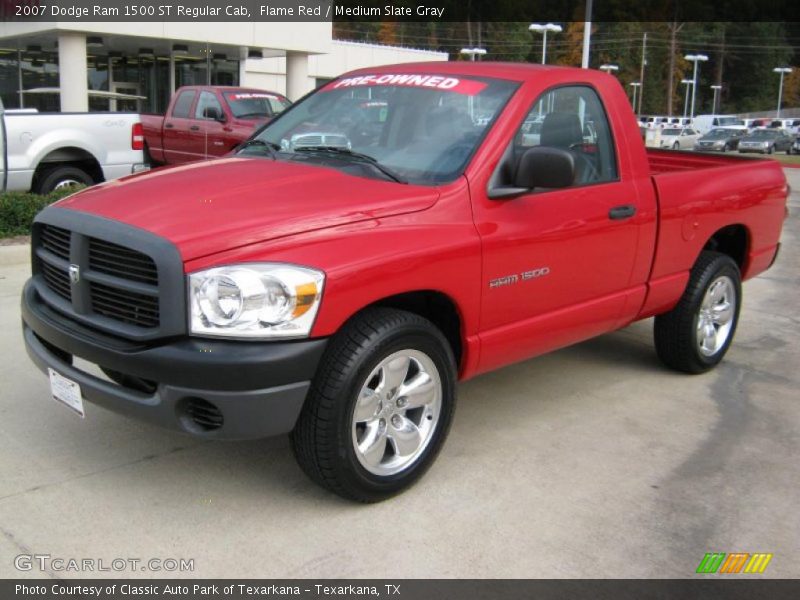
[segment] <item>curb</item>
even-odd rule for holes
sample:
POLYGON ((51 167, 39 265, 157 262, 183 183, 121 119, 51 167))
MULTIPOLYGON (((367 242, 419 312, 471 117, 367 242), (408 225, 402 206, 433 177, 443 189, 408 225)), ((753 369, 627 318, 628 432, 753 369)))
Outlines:
POLYGON ((30 263, 30 244, 25 243, 23 244, 16 244, 4 246, 0 246, 0 265, 4 266, 19 265, 30 263))

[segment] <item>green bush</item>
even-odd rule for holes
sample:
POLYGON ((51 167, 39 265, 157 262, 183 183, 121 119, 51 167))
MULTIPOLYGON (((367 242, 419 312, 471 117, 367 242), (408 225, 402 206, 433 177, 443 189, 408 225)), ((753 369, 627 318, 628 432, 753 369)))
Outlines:
POLYGON ((40 195, 27 192, 12 192, 0 193, 0 237, 7 237, 30 234, 33 219, 38 212, 50 204, 79 190, 85 186, 71 186, 63 189, 56 190, 46 195, 40 195))

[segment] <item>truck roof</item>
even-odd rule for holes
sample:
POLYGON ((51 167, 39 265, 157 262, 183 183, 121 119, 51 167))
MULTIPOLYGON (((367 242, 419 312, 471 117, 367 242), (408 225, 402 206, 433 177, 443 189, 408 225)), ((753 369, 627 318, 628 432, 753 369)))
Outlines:
POLYGON ((486 61, 431 61, 394 64, 363 68, 350 71, 347 75, 374 73, 421 73, 454 74, 479 77, 489 77, 519 81, 524 81, 534 76, 546 75, 561 79, 567 74, 574 78, 580 74, 580 79, 587 81, 604 79, 612 76, 596 70, 571 67, 525 63, 498 62, 486 61))
POLYGON ((261 93, 267 93, 283 97, 285 96, 280 93, 260 88, 237 86, 213 85, 188 85, 182 86, 176 89, 185 90, 218 90, 223 92, 228 91, 243 91, 261 93))

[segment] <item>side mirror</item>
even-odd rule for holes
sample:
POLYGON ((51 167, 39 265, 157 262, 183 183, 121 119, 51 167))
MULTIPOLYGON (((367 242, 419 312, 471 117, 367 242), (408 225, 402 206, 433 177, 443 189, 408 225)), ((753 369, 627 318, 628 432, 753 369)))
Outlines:
POLYGON ((513 184, 509 186, 501 186, 490 188, 488 192, 488 197, 494 199, 505 199, 515 197, 528 192, 535 188, 557 189, 572 186, 575 178, 575 159, 570 152, 557 148, 545 146, 540 146, 527 149, 519 160, 517 167, 513 175, 513 184))
POLYGON ((203 111, 203 118, 222 122, 225 120, 224 116, 220 110, 216 107, 211 106, 209 107, 205 107, 203 111))

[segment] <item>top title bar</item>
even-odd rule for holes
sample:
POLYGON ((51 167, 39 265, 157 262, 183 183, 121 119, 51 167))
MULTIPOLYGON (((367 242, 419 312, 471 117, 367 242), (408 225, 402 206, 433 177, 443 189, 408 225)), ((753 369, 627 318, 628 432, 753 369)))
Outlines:
MULTIPOLYGON (((564 21, 584 20, 586 0, 506 0, 502 2, 466 2, 462 0, 0 0, 0 18, 4 21, 140 22, 145 21, 193 22, 226 22, 415 21, 487 22, 564 21)), ((729 0, 725 2, 713 0, 595 0, 590 20, 597 22, 630 21, 656 22, 661 21, 784 21, 800 21, 800 3, 795 0, 729 0)))

